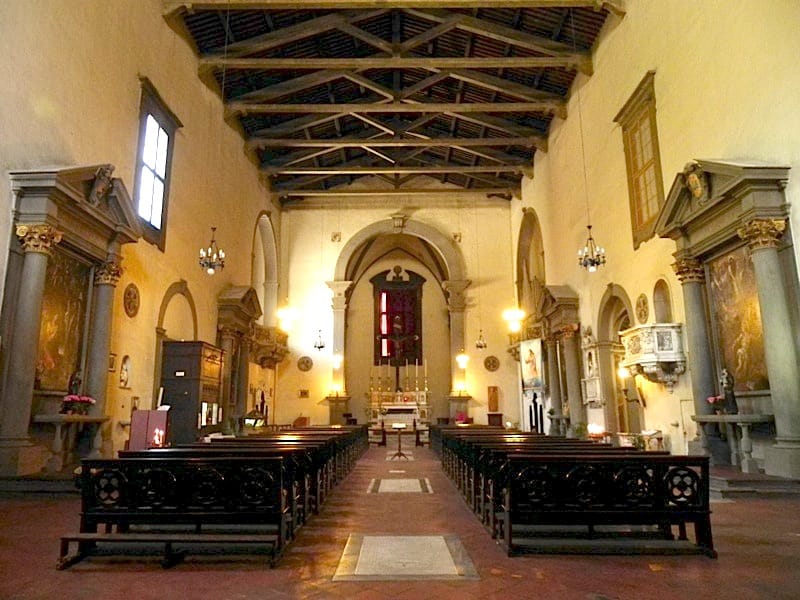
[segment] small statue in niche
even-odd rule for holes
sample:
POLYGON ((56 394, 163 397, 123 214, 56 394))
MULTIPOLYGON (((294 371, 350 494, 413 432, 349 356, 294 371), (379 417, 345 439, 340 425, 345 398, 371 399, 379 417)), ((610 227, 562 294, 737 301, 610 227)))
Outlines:
POLYGON ((730 372, 726 369, 723 369, 720 376, 720 384, 724 400, 723 406, 726 414, 738 414, 738 405, 735 397, 734 388, 734 378, 730 372))
POLYGON ((82 382, 81 373, 79 370, 75 370, 69 378, 68 389, 69 394, 76 395, 80 395, 81 391, 82 382))

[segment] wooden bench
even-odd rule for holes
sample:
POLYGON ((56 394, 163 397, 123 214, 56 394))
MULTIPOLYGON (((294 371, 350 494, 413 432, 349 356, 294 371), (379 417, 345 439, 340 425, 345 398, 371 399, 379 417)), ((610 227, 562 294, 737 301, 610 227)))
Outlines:
POLYGON ((64 568, 90 555, 97 542, 104 541, 118 544, 126 540, 135 543, 164 543, 166 559, 172 555, 171 543, 201 543, 216 539, 221 543, 271 544, 271 566, 278 561, 287 543, 291 517, 288 505, 289 490, 284 479, 284 457, 220 457, 166 458, 162 457, 103 459, 83 459, 79 477, 82 500, 80 534, 62 537, 58 568, 64 568), (235 527, 237 534, 203 532, 208 527, 219 529, 235 527), (68 555, 70 542, 78 542, 77 554, 68 555), (152 531, 137 533, 136 527, 146 527, 152 531), (175 531, 176 526, 186 530, 175 531))

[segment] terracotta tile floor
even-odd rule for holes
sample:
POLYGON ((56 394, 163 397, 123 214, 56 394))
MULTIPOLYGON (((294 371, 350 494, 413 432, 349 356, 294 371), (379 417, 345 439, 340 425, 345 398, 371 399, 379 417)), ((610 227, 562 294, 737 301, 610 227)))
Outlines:
POLYGON ((65 571, 55 571, 59 535, 78 531, 79 499, 75 495, 0 494, 0 599, 48 599, 134 600, 184 598, 225 600, 302 598, 383 599, 585 599, 589 600, 682 598, 771 599, 800 598, 800 499, 741 500, 713 505, 713 533, 719 557, 716 561, 702 556, 527 556, 507 558, 468 509, 428 449, 413 448, 415 461, 386 461, 386 448, 372 448, 328 500, 320 514, 301 530, 276 570, 268 569, 263 558, 189 555, 185 562, 167 570, 161 569, 157 558, 90 558, 65 571), (331 581, 350 533, 380 535, 457 535, 480 576, 480 581, 331 581), (366 493, 371 479, 429 478, 434 494, 390 493, 366 493))

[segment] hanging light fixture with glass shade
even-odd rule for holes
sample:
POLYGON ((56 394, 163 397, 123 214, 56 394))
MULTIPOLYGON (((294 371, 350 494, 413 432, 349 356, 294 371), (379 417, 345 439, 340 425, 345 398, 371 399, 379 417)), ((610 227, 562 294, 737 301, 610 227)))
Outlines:
MULTIPOLYGON (((606 257, 604 248, 597 245, 592 235, 592 228, 589 209, 588 182, 585 153, 580 90, 576 85, 576 98, 578 111, 580 142, 582 165, 583 172, 584 194, 586 206, 588 236, 583 248, 579 249, 577 255, 578 261, 578 265, 590 272, 595 272, 599 266, 606 264, 606 257)), ((570 9, 570 17, 572 33, 572 39, 573 51, 577 53, 576 44, 574 18, 573 11, 570 9)))
POLYGON ((480 275, 480 259, 478 243, 479 239, 478 235, 477 212, 477 200, 475 203, 474 209, 475 249, 475 253, 477 282, 477 292, 478 296, 477 301, 478 307, 479 335, 475 343, 476 349, 481 350, 486 349, 488 345, 484 337, 482 329, 481 296, 481 287, 482 285, 480 275))
POLYGON ((210 275, 214 275, 216 271, 224 269, 225 263, 225 253, 223 249, 219 248, 215 239, 215 235, 216 227, 211 227, 212 234, 210 243, 207 248, 201 248, 199 255, 199 265, 210 275))
POLYGON ((321 328, 318 332, 318 336, 316 341, 315 341, 313 346, 316 350, 320 351, 325 348, 325 343, 322 337, 322 333, 321 328))

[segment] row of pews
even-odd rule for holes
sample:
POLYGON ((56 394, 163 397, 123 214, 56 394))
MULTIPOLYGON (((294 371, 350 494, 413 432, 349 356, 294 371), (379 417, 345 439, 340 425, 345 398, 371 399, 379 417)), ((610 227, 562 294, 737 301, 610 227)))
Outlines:
POLYGON ((195 443, 140 451, 120 451, 117 459, 83 459, 76 481, 82 494, 80 532, 61 537, 58 569, 64 569, 97 551, 99 544, 106 550, 111 544, 124 549, 141 543, 163 548, 162 566, 168 567, 182 560, 187 545, 261 547, 269 550, 271 567, 276 565, 286 547, 312 515, 318 514, 330 491, 345 478, 369 446, 367 425, 332 427, 305 427, 240 437, 221 437, 195 443), (78 549, 70 555, 71 544, 78 549))
POLYGON ((522 552, 626 552, 700 553, 715 558, 710 521, 708 457, 671 455, 665 451, 646 451, 596 442, 532 433, 512 432, 485 426, 438 426, 431 426, 431 447, 440 457, 444 472, 453 480, 469 506, 495 539, 504 546, 509 556, 522 552), (694 544, 687 538, 687 523, 694 526, 694 544), (575 544, 577 538, 591 543, 575 544))

